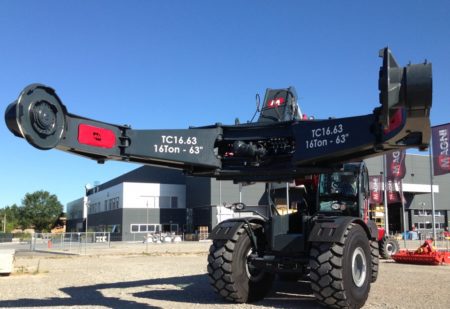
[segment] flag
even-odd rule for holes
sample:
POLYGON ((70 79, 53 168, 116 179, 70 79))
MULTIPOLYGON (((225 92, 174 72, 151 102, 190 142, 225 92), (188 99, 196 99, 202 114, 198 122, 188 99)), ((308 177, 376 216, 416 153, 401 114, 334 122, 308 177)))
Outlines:
POLYGON ((406 171, 405 160, 406 154, 405 150, 398 150, 386 154, 386 163, 387 199, 387 204, 392 203, 397 203, 402 201, 400 195, 397 188, 399 188, 401 180, 405 177, 406 171))
POLYGON ((381 188, 381 176, 369 176, 369 180, 370 198, 370 203, 373 204, 380 204, 383 200, 383 196, 381 188))
POLYGON ((390 180, 395 180, 393 179, 399 180, 404 178, 406 173, 405 158, 406 155, 405 150, 397 150, 386 154, 386 158, 387 178, 390 180))
POLYGON ((434 174, 436 176, 446 174, 450 172, 450 156, 449 143, 450 123, 433 127, 432 128, 432 146, 434 174))
POLYGON ((401 201, 399 192, 397 192, 396 187, 397 180, 389 179, 387 181, 387 197, 388 203, 396 203, 401 201))

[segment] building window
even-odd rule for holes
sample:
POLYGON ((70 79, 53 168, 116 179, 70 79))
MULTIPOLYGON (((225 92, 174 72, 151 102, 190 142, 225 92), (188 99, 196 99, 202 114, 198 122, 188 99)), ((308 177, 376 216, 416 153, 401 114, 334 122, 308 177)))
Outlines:
POLYGON ((115 224, 117 225, 108 225, 107 227, 107 231, 109 231, 111 233, 121 233, 121 225, 119 224, 115 224))
POLYGON ((160 233, 161 231, 161 225, 159 224, 131 224, 130 227, 131 233, 148 233, 146 232, 153 233, 160 233))
POLYGON ((104 204, 103 211, 108 211, 116 209, 119 209, 119 197, 115 197, 104 201, 104 204))
POLYGON ((423 209, 421 210, 414 210, 414 215, 417 216, 430 216, 432 215, 432 211, 431 210, 427 210, 423 209))
POLYGON ((178 198, 177 196, 173 196, 172 198, 171 196, 171 208, 178 208, 178 198))
POLYGON ((432 223, 430 222, 418 222, 417 224, 419 229, 432 229, 432 223))
POLYGON ((435 216, 445 216, 445 211, 440 210, 436 210, 438 211, 435 211, 435 216))
POLYGON ((94 203, 90 203, 88 210, 88 213, 91 214, 97 213, 100 212, 100 207, 101 203, 100 202, 96 202, 94 203))
POLYGON ((160 196, 159 199, 159 207, 162 208, 171 208, 171 198, 167 196, 160 196))
MULTIPOLYGON (((414 210, 413 214, 415 215, 413 216, 432 216, 432 210, 414 210)), ((443 210, 436 210, 435 212, 435 216, 445 216, 445 211, 443 210)))
POLYGON ((445 227, 445 223, 435 223, 435 228, 438 229, 444 229, 445 227))

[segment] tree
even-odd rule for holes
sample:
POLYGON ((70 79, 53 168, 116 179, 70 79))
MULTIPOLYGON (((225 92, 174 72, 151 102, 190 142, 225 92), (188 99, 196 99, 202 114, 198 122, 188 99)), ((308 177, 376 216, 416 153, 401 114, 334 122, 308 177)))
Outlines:
POLYGON ((24 219, 22 215, 22 208, 14 204, 1 209, 0 210, 1 231, 3 231, 4 226, 4 222, 6 219, 6 232, 10 232, 16 228, 21 227, 27 227, 28 223, 24 219))
POLYGON ((23 203, 22 215, 25 223, 25 220, 31 224, 38 231, 50 231, 51 227, 56 221, 59 217, 63 210, 63 205, 59 201, 56 195, 50 194, 49 192, 40 190, 33 193, 27 193, 24 198, 22 203, 23 203))

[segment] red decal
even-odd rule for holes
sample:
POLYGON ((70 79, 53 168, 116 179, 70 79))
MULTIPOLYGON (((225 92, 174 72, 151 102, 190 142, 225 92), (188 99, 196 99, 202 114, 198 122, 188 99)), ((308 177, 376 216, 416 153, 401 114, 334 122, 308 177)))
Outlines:
POLYGON ((78 130, 78 143, 95 147, 106 148, 113 148, 116 143, 116 137, 113 131, 111 130, 93 126, 84 124, 80 124, 78 130))
POLYGON ((398 108, 394 114, 390 119, 388 128, 384 130, 385 135, 386 134, 395 130, 401 126, 403 121, 403 109, 399 108, 398 108))
POLYGON ((282 98, 276 98, 269 101, 268 100, 267 107, 269 108, 273 108, 283 105, 285 103, 285 99, 281 97, 282 98))

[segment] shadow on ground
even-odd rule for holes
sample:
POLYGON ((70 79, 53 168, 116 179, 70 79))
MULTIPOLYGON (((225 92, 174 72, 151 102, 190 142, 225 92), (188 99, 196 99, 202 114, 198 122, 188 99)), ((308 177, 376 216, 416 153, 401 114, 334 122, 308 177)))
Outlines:
MULTIPOLYGON (((229 304, 210 289, 208 278, 206 274, 181 277, 176 277, 100 284, 84 286, 60 288, 60 292, 66 293, 67 297, 56 297, 41 299, 35 299, 31 298, 14 300, 0 301, 0 307, 45 307, 68 306, 103 306, 113 308, 169 308, 170 304, 157 307, 148 304, 154 300, 180 303, 180 307, 191 304, 220 305, 229 304), (118 290, 107 292, 111 289, 118 290)), ((308 281, 288 282, 281 282, 277 281, 268 296, 263 300, 254 304, 260 307, 293 308, 321 308, 315 301, 308 281)))

